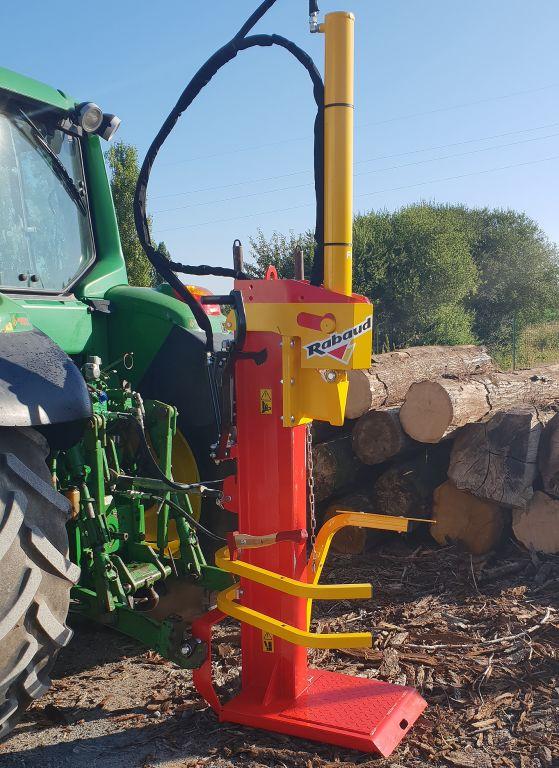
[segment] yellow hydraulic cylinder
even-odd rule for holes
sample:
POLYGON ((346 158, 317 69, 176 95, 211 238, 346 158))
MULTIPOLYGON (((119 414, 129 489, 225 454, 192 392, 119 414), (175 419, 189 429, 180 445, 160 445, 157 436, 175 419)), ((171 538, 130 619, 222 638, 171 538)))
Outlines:
POLYGON ((324 241, 324 284, 326 288, 350 296, 352 292, 352 236, 353 214, 353 147, 354 103, 354 15, 348 12, 335 12, 326 15, 321 29, 325 34, 325 114, 324 137, 325 145, 324 170, 325 193, 324 208, 325 222, 324 241))

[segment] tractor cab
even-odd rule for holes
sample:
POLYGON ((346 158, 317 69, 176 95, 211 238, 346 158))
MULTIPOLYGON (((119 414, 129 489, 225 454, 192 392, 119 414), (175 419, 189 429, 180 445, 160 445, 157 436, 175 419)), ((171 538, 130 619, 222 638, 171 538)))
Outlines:
MULTIPOLYGON (((187 644, 190 619, 201 612, 205 591, 230 585, 231 578, 207 563, 200 543, 219 528, 218 488, 211 447, 217 439, 217 382, 208 362, 203 335, 190 308, 165 283, 157 289, 129 287, 103 154, 103 143, 112 137, 120 121, 90 102, 76 103, 58 90, 0 68, 0 579, 3 597, 0 601, 0 633, 5 643, 0 670, 0 736, 10 730, 28 703, 46 689, 56 653, 71 637, 66 621, 71 594, 76 610, 136 638, 187 669, 199 663, 201 644, 187 644)), ((217 345, 227 338, 220 308, 203 308, 215 331, 217 345)))

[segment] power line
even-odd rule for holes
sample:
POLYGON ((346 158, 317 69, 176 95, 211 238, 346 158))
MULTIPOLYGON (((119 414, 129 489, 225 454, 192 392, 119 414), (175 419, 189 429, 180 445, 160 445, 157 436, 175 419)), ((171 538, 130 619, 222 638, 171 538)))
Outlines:
MULTIPOLYGON (((480 99, 455 105, 450 105, 400 116, 394 116, 383 120, 365 123, 357 125, 357 129, 381 125, 449 111, 507 99, 544 91, 559 87, 559 83, 538 87, 480 99)), ((237 154, 264 149, 286 143, 298 142, 311 138, 310 134, 305 136, 285 138, 272 142, 227 150, 220 152, 208 154, 160 164, 162 165, 175 165, 237 154)))
MULTIPOLYGON (((484 141, 535 131, 558 126, 559 122, 554 122, 539 126, 480 137, 444 144, 410 150, 404 152, 382 155, 354 162, 356 166, 385 159, 391 159, 429 151, 434 151, 484 141)), ((269 181, 279 180, 313 172, 310 167, 308 169, 289 173, 234 182, 228 184, 211 186, 182 192, 176 192, 160 195, 150 196, 151 200, 182 196, 243 186, 269 181)))
POLYGON ((366 127, 382 125, 389 123, 418 117, 425 116, 486 103, 503 100, 559 87, 559 83, 556 83, 532 89, 518 91, 507 94, 479 99, 474 101, 446 107, 442 107, 410 114, 362 124, 360 127, 366 127))
POLYGON ((379 190, 360 194, 355 197, 359 198, 396 191, 408 189, 433 183, 439 183, 447 181, 457 180, 478 175, 481 175, 540 163, 553 161, 559 159, 559 154, 536 160, 526 161, 520 163, 516 163, 489 169, 485 169, 447 177, 440 178, 392 188, 383 190, 379 190))
MULTIPOLYGON (((422 186, 449 181, 458 180, 469 177, 485 174, 557 160, 559 159, 559 154, 536 160, 522 162, 494 168, 481 170, 458 175, 451 176, 428 180, 412 184, 399 186, 360 194, 355 197, 358 198, 415 188, 422 186)), ((186 225, 160 230, 161 235, 162 233, 229 222, 254 218, 311 207, 315 204, 313 203, 307 203, 280 209, 277 209, 228 218, 214 220, 186 225)))
POLYGON ((230 150, 189 158, 161 163, 162 166, 180 164, 193 162, 220 157, 260 150, 287 143, 292 143, 301 141, 305 141, 313 137, 309 135, 282 139, 276 141, 252 146, 236 148, 230 150))
MULTIPOLYGON (((539 141, 559 136, 558 132, 541 137, 534 137, 504 144, 472 150, 460 153, 456 153, 433 158, 429 158, 383 168, 375 169, 355 174, 356 177, 396 170, 419 165, 476 154, 489 151, 505 148, 535 141, 539 141)), ((155 211, 154 215, 179 211, 202 206, 214 205, 271 194, 299 189, 312 187, 312 184, 306 183, 297 185, 292 185, 285 187, 248 193, 221 199, 202 202, 190 203, 172 208, 155 211)))

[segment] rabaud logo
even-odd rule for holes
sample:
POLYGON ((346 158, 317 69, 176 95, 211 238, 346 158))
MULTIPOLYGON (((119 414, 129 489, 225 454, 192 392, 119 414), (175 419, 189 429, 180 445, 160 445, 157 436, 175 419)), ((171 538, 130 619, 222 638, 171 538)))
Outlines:
POLYGON ((333 333, 326 339, 322 341, 311 342, 305 346, 308 358, 329 356, 347 365, 351 359, 355 345, 353 340, 369 331, 372 329, 372 316, 369 316, 365 321, 343 332, 337 333, 333 333))

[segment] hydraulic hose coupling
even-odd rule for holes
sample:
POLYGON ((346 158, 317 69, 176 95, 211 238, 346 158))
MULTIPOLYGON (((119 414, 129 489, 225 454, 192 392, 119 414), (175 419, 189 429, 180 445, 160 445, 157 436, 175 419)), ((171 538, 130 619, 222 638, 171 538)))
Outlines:
POLYGON ((309 0, 309 24, 311 33, 318 33, 320 30, 319 17, 319 13, 318 0, 309 0))

